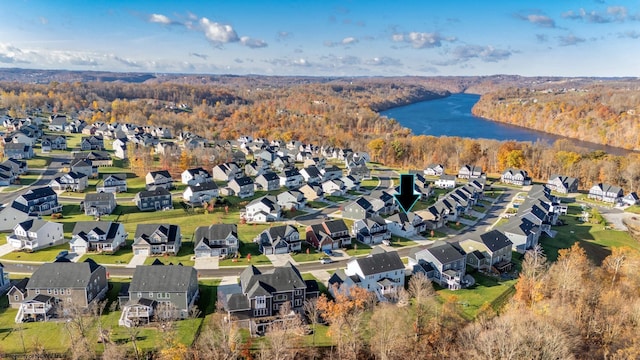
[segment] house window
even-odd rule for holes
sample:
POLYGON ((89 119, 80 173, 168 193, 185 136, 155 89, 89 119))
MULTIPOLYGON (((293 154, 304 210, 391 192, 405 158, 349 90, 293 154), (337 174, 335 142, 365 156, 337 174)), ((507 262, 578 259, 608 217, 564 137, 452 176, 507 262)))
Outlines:
POLYGON ((149 297, 152 298, 153 298, 153 293, 151 292, 149 292, 149 297))
POLYGON ((66 289, 66 294, 69 295, 71 294, 71 289, 66 289))
POLYGON ((142 298, 142 292, 138 292, 137 296, 138 298, 142 298))
POLYGON ((255 302, 255 308, 258 309, 264 309, 266 306, 266 297, 264 296, 257 296, 255 302))
POLYGON ((302 290, 298 289, 295 290, 295 295, 302 295, 302 290))
POLYGON ((14 298, 15 301, 19 301, 19 296, 17 295, 15 295, 14 298))
POLYGON ((254 316, 264 316, 268 315, 268 309, 264 308, 266 309, 255 309, 254 312, 254 316))
POLYGON ((274 301, 285 301, 287 299, 287 295, 285 294, 277 294, 276 296, 275 294, 274 301))
POLYGON ((294 305, 295 307, 299 307, 302 306, 302 299, 295 299, 294 305))
POLYGON ((40 294, 40 289, 36 289, 35 292, 36 295, 40 294))
POLYGON ((54 289, 54 293, 53 291, 54 295, 58 295, 58 289, 54 289))
POLYGON ((52 293, 52 289, 47 289, 47 294, 51 295, 52 293))

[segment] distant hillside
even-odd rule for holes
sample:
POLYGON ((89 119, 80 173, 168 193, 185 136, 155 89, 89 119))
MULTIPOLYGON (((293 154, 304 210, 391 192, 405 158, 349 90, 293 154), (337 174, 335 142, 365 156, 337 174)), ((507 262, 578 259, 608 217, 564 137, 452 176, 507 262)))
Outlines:
POLYGON ((472 110, 474 115, 497 121, 595 143, 636 150, 640 150, 640 81, 619 79, 607 81, 591 79, 590 83, 557 83, 552 86, 539 86, 535 88, 510 88, 484 94, 472 110))

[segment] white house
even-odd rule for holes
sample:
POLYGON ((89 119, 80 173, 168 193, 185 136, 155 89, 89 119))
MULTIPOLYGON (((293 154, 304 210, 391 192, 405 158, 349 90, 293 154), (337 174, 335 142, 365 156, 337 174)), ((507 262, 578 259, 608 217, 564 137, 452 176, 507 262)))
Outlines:
POLYGON ((69 244, 72 251, 78 254, 83 254, 89 251, 104 252, 108 252, 113 253, 123 246, 128 235, 124 228, 123 224, 114 222, 98 221, 80 221, 75 224, 69 244))
POLYGON ((212 181, 212 178, 208 171, 207 171, 201 167, 196 168, 188 169, 181 173, 181 183, 188 185, 194 185, 212 181))
POLYGON ((400 290, 404 288, 405 280, 405 267, 396 251, 387 252, 380 248, 376 248, 369 256, 365 257, 351 259, 344 270, 340 269, 335 272, 329 280, 329 291, 333 294, 339 293, 348 294, 349 288, 353 286, 357 286, 374 293, 379 301, 387 301, 394 298, 400 290))
POLYGON ((455 176, 451 175, 442 174, 434 183, 435 187, 445 189, 451 188, 455 188, 456 185, 455 176))
POLYGON ((203 202, 207 202, 218 197, 219 195, 219 190, 217 186, 214 182, 205 182, 194 185, 190 185, 184 190, 183 195, 183 199, 188 202, 192 204, 202 204, 203 202))
POLYGON ((64 243, 64 238, 63 225, 60 223, 45 221, 38 219, 30 219, 17 224, 13 230, 13 234, 7 235, 7 243, 11 245, 14 249, 33 251, 64 243))
POLYGON ((281 216, 281 209, 277 202, 277 199, 273 196, 265 196, 254 200, 247 205, 244 212, 239 215, 249 222, 269 222, 278 220, 281 216))

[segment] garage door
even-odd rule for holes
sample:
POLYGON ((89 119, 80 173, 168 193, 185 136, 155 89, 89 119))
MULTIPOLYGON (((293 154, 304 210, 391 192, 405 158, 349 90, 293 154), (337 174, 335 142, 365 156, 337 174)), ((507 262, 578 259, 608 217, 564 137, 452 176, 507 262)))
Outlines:
POLYGON ((149 256, 149 252, 148 249, 135 249, 134 251, 134 255, 140 255, 149 256))

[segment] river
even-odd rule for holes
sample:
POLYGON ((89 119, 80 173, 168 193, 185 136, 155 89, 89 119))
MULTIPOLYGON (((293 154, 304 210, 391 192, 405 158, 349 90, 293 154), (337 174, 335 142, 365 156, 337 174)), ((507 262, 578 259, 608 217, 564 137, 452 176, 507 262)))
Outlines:
POLYGON ((559 139, 566 139, 576 145, 594 150, 603 150, 611 154, 622 155, 630 153, 632 151, 598 144, 590 143, 511 125, 492 121, 472 115, 471 110, 474 104, 480 99, 480 95, 459 93, 439 99, 424 101, 383 111, 379 114, 396 120, 403 126, 411 129, 414 134, 419 135, 450 136, 480 139, 509 140, 534 142, 539 139, 550 144, 559 139))

